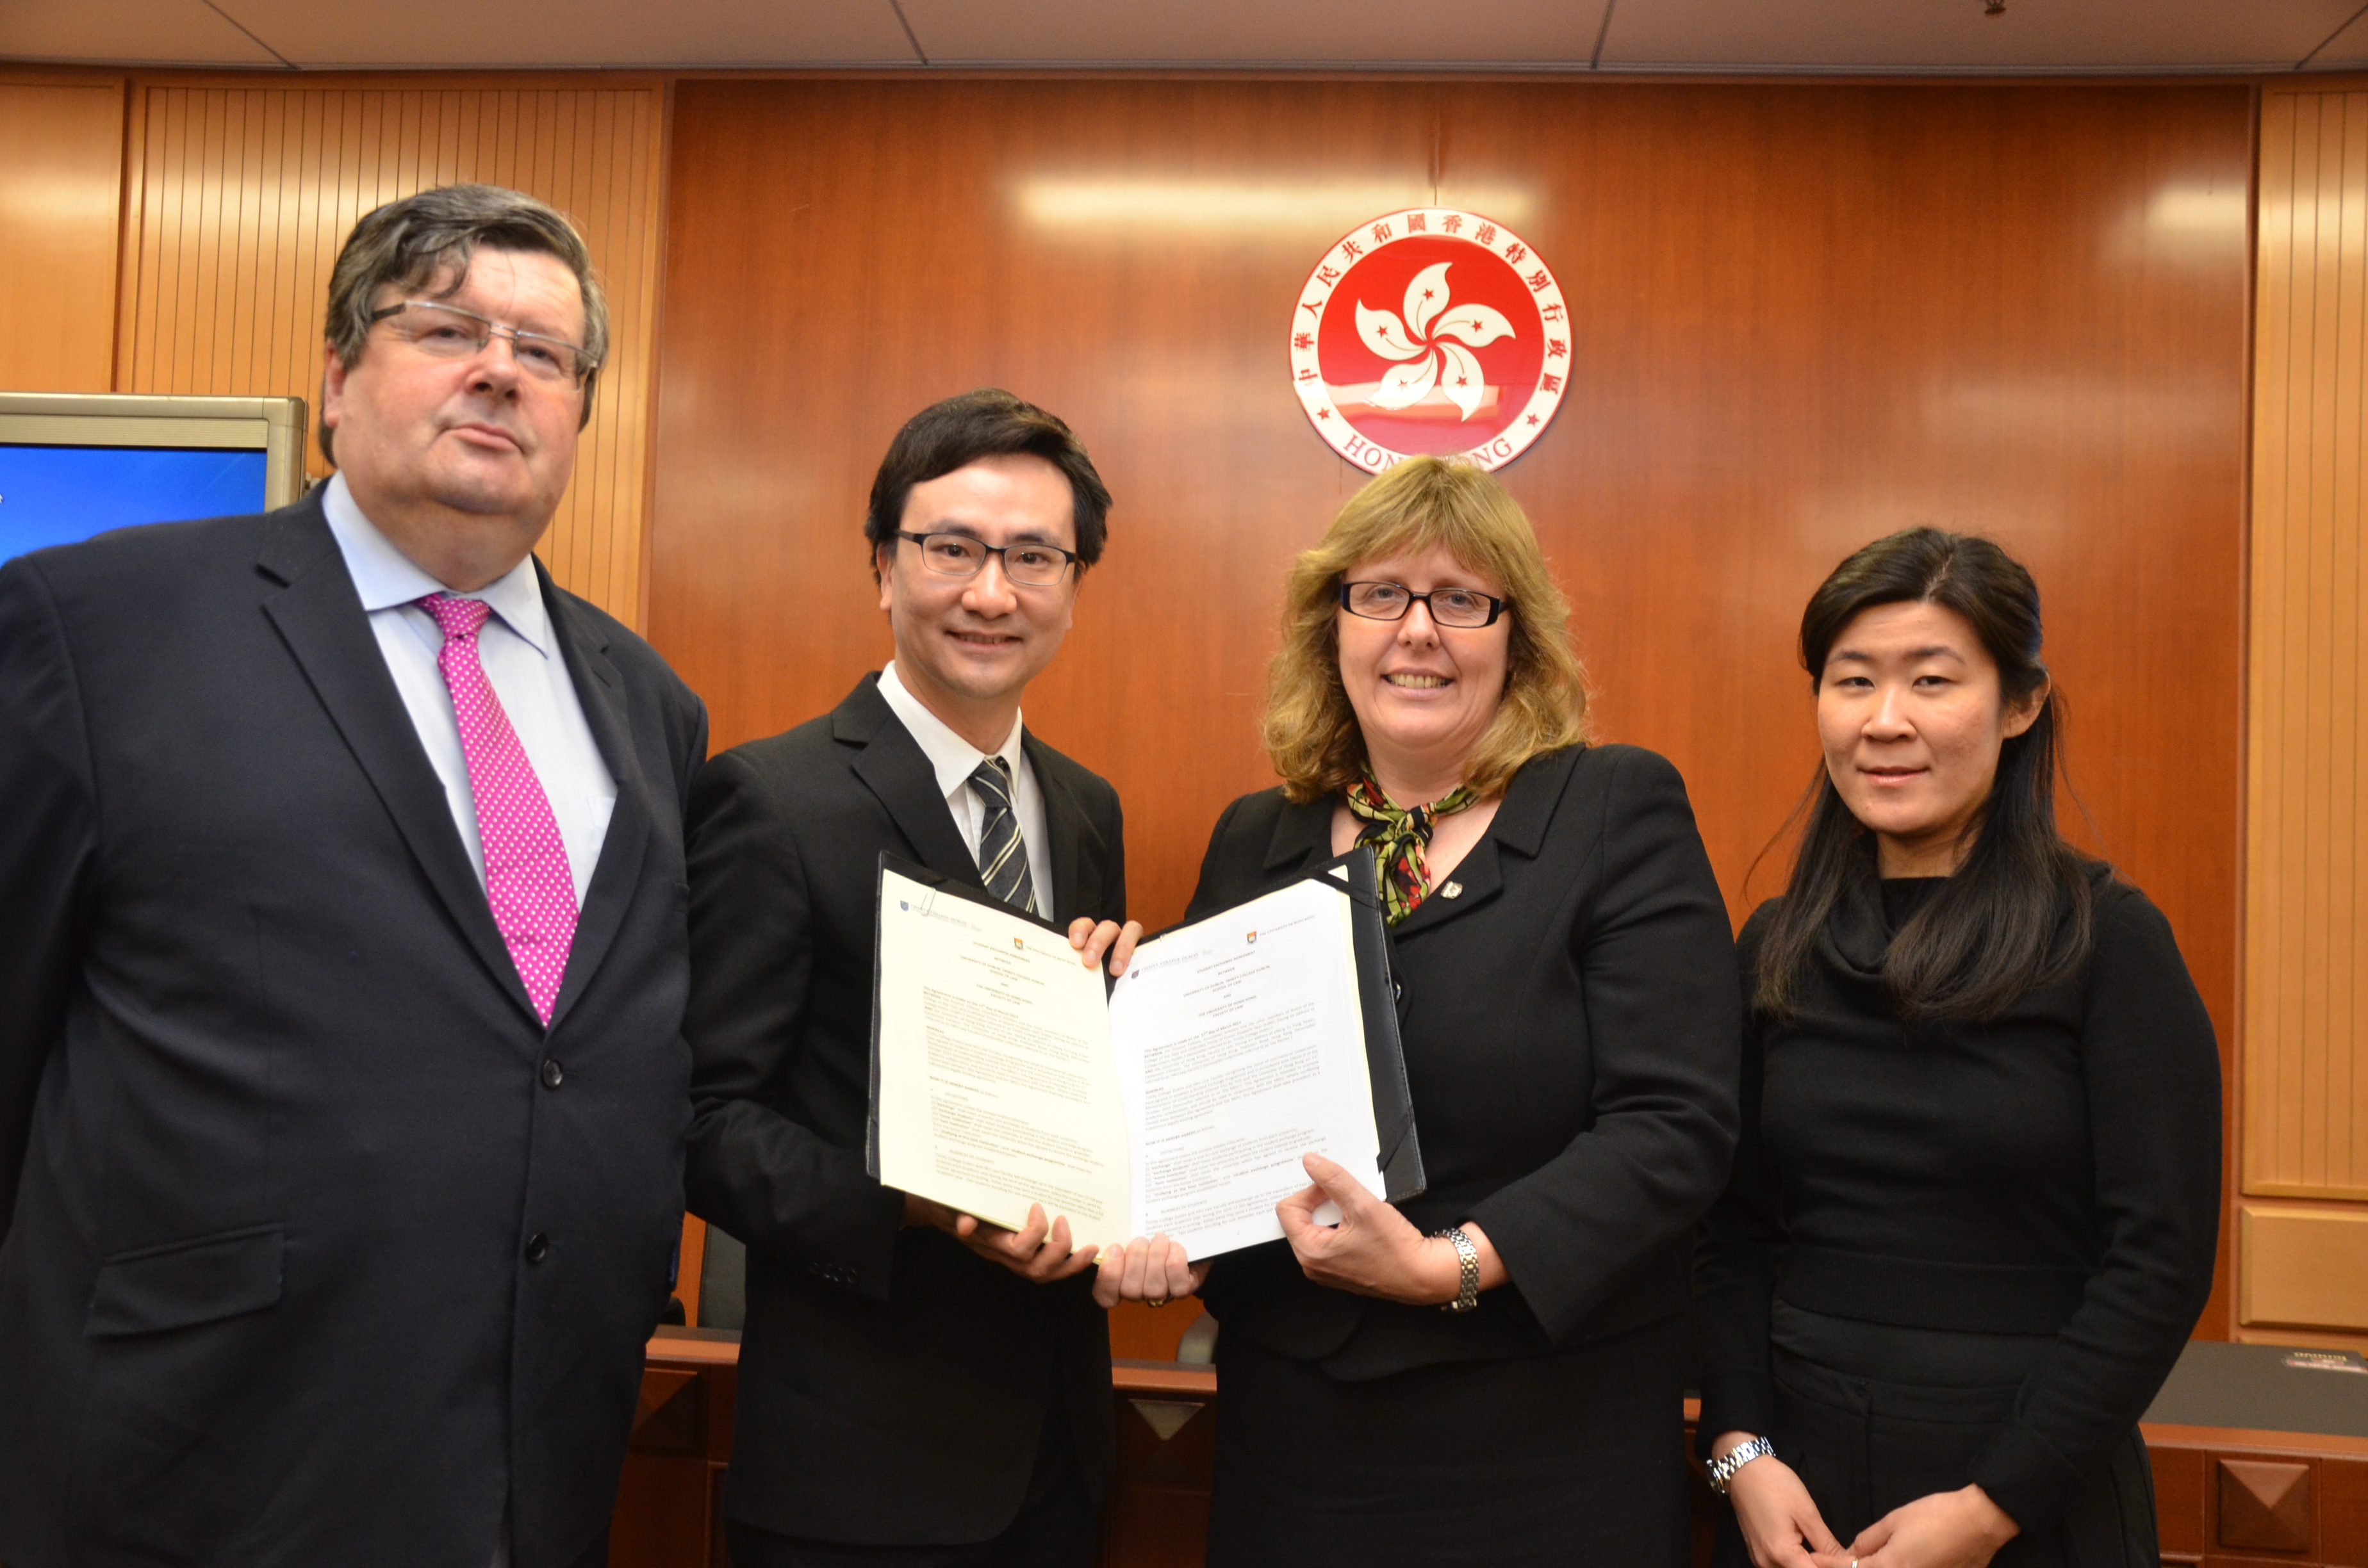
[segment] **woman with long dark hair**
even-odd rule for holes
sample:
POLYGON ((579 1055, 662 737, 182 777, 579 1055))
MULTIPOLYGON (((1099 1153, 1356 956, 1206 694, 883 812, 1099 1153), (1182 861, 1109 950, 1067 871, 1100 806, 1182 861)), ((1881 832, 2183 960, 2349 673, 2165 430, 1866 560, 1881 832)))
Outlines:
POLYGON ((2158 1561, 2150 1472, 2135 1424, 2179 1354, 2210 1289, 2219 1216, 2220 1080, 2213 1031, 2164 917, 2142 892, 2071 850, 2055 823, 2061 700, 2043 663, 2039 594, 2028 572, 1990 540, 1919 528, 1868 544, 1836 569, 1805 608, 1799 650, 1813 684, 1825 764, 1786 892, 1756 911, 1739 943, 1746 997, 1741 1142, 1728 1188, 1708 1220, 1698 1259, 1704 1454, 1735 1508, 1723 1525, 1718 1561, 1734 1568, 2153 1567, 2158 1561))

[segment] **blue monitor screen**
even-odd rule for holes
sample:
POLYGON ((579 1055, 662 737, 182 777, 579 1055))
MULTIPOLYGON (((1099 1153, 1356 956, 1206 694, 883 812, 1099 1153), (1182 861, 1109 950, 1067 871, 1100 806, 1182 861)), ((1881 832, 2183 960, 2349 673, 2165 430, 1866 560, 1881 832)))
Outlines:
POLYGON ((0 443, 0 560, 50 545, 83 540, 101 531, 133 524, 253 513, 265 509, 268 456, 259 450, 64 447, 0 443))

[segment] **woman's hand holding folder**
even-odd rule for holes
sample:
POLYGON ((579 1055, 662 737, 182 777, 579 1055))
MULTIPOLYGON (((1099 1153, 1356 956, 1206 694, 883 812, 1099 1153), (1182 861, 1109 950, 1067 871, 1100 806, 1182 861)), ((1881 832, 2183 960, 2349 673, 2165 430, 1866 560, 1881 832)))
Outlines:
MULTIPOLYGON (((1391 1204, 1372 1195, 1349 1170, 1320 1154, 1309 1153, 1303 1160, 1314 1184, 1281 1200, 1276 1209, 1286 1236, 1307 1278, 1319 1284, 1371 1297, 1418 1305, 1441 1305, 1458 1299, 1462 1264, 1452 1243, 1439 1236, 1425 1236, 1391 1204), (1317 1210, 1328 1202, 1338 1206, 1338 1223, 1326 1225, 1316 1218, 1317 1210)), ((1510 1277, 1494 1247, 1477 1224, 1465 1221, 1460 1227, 1477 1253, 1479 1291, 1505 1284, 1510 1277)))

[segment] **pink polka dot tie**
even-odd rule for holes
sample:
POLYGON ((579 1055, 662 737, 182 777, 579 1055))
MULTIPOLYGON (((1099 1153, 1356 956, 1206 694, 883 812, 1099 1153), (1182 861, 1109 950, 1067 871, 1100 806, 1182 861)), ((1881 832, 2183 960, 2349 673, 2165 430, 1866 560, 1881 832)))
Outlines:
POLYGON ((491 608, 481 601, 437 594, 416 601, 437 622, 446 638, 437 660, 451 696, 473 795, 491 909, 538 1016, 547 1027, 562 983, 579 914, 569 861, 549 801, 483 667, 478 638, 491 608))

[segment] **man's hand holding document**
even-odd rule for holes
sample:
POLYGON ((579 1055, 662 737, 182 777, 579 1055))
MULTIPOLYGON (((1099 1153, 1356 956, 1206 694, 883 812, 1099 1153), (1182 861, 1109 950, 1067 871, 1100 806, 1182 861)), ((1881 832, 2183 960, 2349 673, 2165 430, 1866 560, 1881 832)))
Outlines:
POLYGON ((1308 1185, 1302 1156, 1315 1152, 1340 1164, 1378 1197, 1397 1200, 1422 1189, 1376 898, 1351 881, 1367 856, 1140 945, 1124 975, 1110 987, 1058 929, 883 854, 878 909, 871 1166, 881 1183, 1013 1231, 1029 1230, 1034 1206, 1082 1249, 1166 1234, 1193 1261, 1282 1236, 1276 1202, 1308 1185))

